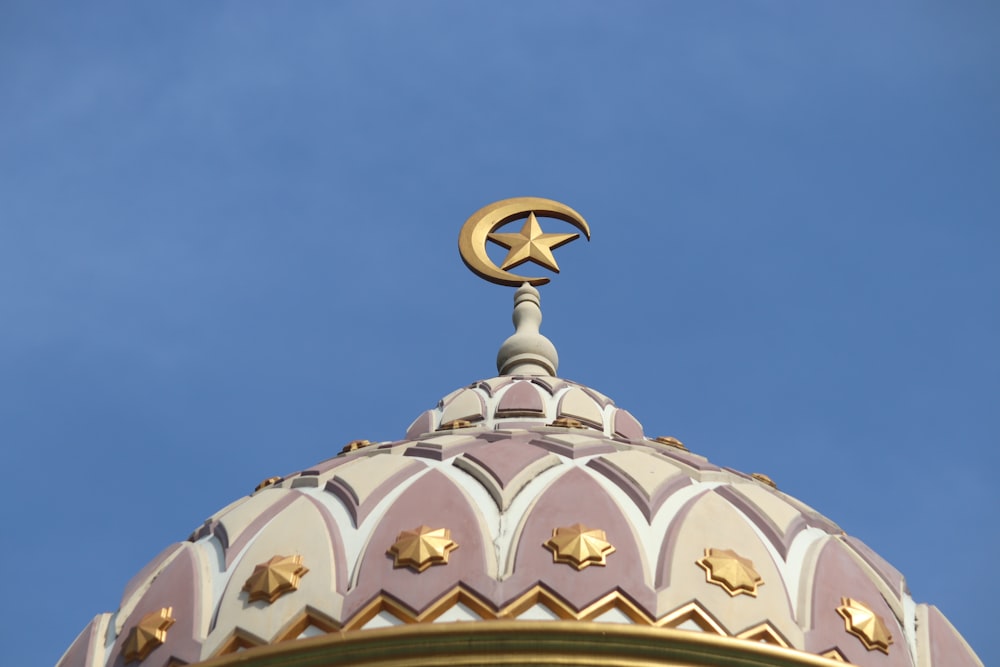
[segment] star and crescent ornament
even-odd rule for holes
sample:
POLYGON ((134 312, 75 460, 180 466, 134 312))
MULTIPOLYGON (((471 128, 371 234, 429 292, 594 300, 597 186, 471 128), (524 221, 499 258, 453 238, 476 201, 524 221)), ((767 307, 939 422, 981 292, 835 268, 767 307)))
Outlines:
POLYGON ((154 649, 164 644, 167 638, 167 631, 176 622, 172 615, 172 607, 165 607, 144 615, 137 624, 131 628, 123 646, 123 654, 126 662, 143 662, 154 649))
POLYGON ((859 639, 869 651, 878 650, 886 654, 889 654, 889 647, 894 641, 883 619, 865 604, 851 598, 844 597, 836 611, 844 620, 846 631, 859 639))
POLYGON ((408 567, 419 573, 424 571, 433 565, 443 565, 448 563, 450 552, 458 548, 458 544, 451 539, 451 531, 447 528, 432 528, 424 524, 414 529, 400 532, 395 543, 386 552, 394 558, 394 568, 408 567))
POLYGON ((555 528, 550 539, 542 545, 552 552, 554 563, 565 563, 580 571, 591 565, 605 566, 607 556, 615 552, 615 547, 607 541, 605 530, 590 528, 582 524, 578 523, 568 526, 555 528))
POLYGON ((537 286, 549 283, 549 278, 517 275, 508 270, 530 261, 554 272, 560 271, 551 251, 580 237, 578 233, 544 233, 538 221, 538 217, 554 218, 569 223, 590 240, 589 225, 579 213, 567 206, 553 200, 535 197, 521 197, 502 200, 488 205, 475 212, 464 224, 459 234, 459 251, 466 266, 485 280, 498 284, 517 287, 525 283, 537 286), (487 254, 487 240, 509 249, 501 266, 497 266, 487 254), (519 233, 497 232, 501 226, 518 220, 527 220, 519 233))
POLYGON ((308 569, 302 565, 303 559, 301 555, 282 556, 276 555, 267 561, 256 566, 242 589, 248 593, 249 602, 263 600, 270 604, 286 593, 297 590, 301 577, 307 573, 308 569))
POLYGON ((764 581, 754 567, 752 561, 740 556, 732 550, 722 549, 706 548, 704 556, 695 563, 706 571, 706 582, 715 584, 721 587, 734 597, 741 594, 745 594, 756 597, 758 586, 763 585, 764 581))

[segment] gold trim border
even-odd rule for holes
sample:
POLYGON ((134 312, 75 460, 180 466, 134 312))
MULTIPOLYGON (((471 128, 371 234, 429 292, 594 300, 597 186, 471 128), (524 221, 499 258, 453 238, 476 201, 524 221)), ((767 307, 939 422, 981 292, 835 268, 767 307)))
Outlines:
POLYGON ((544 606, 562 621, 595 621, 607 611, 618 609, 637 625, 673 629, 688 621, 693 622, 703 632, 723 637, 761 641, 786 648, 794 649, 775 627, 765 622, 732 634, 696 601, 691 601, 657 619, 648 616, 633 602, 619 591, 612 591, 581 610, 574 609, 559 596, 540 585, 535 585, 500 610, 495 610, 474 593, 459 585, 435 601, 419 614, 388 594, 381 593, 353 614, 343 626, 308 608, 299 614, 268 643, 237 626, 233 633, 210 658, 216 658, 239 650, 294 640, 310 625, 314 625, 325 633, 332 633, 364 630, 364 626, 379 613, 386 612, 404 624, 426 624, 436 622, 439 617, 458 604, 464 604, 484 621, 505 620, 529 621, 517 618, 533 606, 544 606))
POLYGON ((567 665, 619 667, 833 667, 843 664, 827 658, 754 641, 681 630, 584 621, 539 621, 487 620, 482 622, 464 622, 433 624, 413 624, 362 631, 340 631, 322 636, 259 647, 221 656, 198 664, 202 667, 335 667, 351 665, 370 667, 446 667, 481 665, 567 665))

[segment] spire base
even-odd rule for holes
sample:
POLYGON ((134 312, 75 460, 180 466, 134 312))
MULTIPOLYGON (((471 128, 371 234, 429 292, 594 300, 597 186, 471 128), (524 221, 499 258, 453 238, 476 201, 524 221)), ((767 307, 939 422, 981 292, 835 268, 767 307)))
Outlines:
POLYGON ((542 317, 539 291, 529 284, 525 282, 515 293, 514 300, 515 304, 512 318, 516 332, 502 344, 497 356, 497 368, 500 375, 538 375, 555 376, 558 368, 558 354, 552 342, 539 332, 542 317))

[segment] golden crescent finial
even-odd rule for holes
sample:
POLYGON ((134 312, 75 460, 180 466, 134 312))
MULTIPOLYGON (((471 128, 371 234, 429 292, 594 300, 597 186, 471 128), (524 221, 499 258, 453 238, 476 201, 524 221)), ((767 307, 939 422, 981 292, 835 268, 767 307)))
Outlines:
POLYGON ((556 272, 560 271, 551 254, 552 250, 579 237, 579 234, 543 234, 535 216, 555 218, 569 223, 590 239, 589 225, 578 212, 567 206, 553 200, 535 197, 520 197, 502 200, 488 205, 478 210, 464 223, 459 236, 459 251, 464 262, 469 269, 484 279, 497 284, 516 287, 526 283, 533 285, 542 285, 550 282, 548 277, 526 277, 506 271, 528 261, 532 261, 556 272), (487 255, 486 244, 489 239, 509 249, 508 255, 500 268, 487 255), (520 233, 493 233, 505 223, 522 219, 528 219, 520 233))

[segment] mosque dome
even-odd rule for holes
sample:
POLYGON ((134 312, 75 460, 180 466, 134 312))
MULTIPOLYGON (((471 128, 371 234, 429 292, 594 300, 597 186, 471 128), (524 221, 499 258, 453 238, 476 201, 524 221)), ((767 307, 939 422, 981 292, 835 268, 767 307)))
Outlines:
POLYGON ((501 375, 461 387, 416 418, 399 441, 351 441, 338 455, 298 472, 266 480, 252 493, 212 515, 185 540, 169 546, 127 584, 118 611, 98 615, 64 654, 59 667, 209 665, 437 665, 510 664, 613 665, 860 665, 868 667, 955 667, 983 665, 936 607, 914 602, 900 573, 868 547, 806 504, 781 492, 767 476, 718 467, 673 437, 649 437, 636 417, 596 390, 557 376, 555 349, 538 331, 541 315, 537 290, 524 284, 515 295, 515 333, 502 347, 497 362, 501 375))

